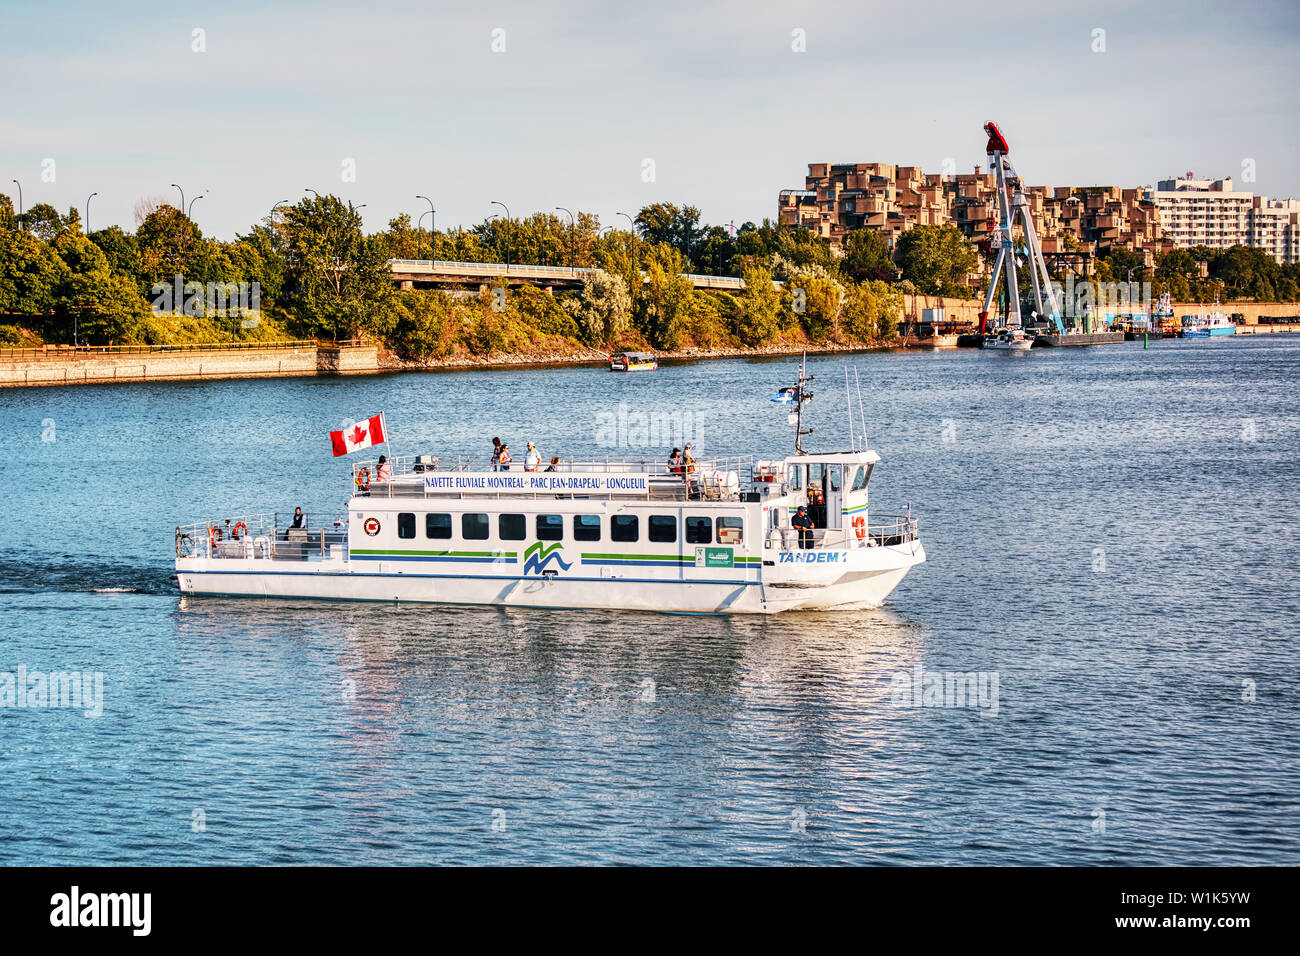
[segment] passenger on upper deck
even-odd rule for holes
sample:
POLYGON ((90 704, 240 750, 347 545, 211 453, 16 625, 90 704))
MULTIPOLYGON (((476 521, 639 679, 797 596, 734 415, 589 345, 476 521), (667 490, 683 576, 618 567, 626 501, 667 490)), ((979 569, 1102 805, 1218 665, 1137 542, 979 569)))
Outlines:
POLYGON ((497 457, 497 470, 506 471, 510 470, 510 465, 513 460, 508 450, 508 443, 502 443, 497 457))
POLYGON ((375 482, 385 482, 390 481, 392 472, 391 465, 385 456, 381 455, 378 460, 375 477, 375 482))
POLYGON ((668 470, 670 474, 680 475, 682 472, 682 462, 680 449, 674 447, 670 456, 668 463, 668 470))
POLYGON ((502 447, 501 441, 499 437, 492 438, 493 448, 491 463, 491 470, 496 471, 500 470, 499 465, 499 460, 502 447))
POLYGON ((559 456, 553 456, 548 466, 545 470, 547 472, 555 472, 560 462, 559 456))
POLYGON ((300 529, 304 527, 306 523, 306 517, 302 511, 301 507, 296 507, 290 528, 296 529, 300 529))
POLYGON ((527 444, 527 450, 525 458, 524 470, 527 472, 535 472, 539 470, 541 462, 541 457, 533 442, 529 441, 527 444))

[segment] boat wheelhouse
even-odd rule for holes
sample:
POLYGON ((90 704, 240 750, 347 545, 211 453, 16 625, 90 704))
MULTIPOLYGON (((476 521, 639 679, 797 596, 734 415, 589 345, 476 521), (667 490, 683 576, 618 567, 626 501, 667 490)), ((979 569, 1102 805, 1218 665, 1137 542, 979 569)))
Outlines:
POLYGON ((658 369, 657 357, 651 353, 637 352, 621 352, 610 356, 610 371, 634 372, 639 371, 650 371, 658 369))
POLYGON ((338 527, 285 528, 276 514, 243 516, 176 529, 176 574, 184 594, 425 602, 564 608, 617 608, 704 613, 773 613, 790 610, 878 606, 913 566, 926 559, 911 515, 882 517, 870 514, 867 484, 880 456, 869 450, 761 461, 749 457, 702 460, 686 475, 651 460, 562 461, 553 472, 490 471, 486 460, 442 455, 432 468, 415 458, 394 458, 392 480, 373 483, 374 462, 357 462, 353 469, 353 493, 338 527), (802 504, 814 522, 811 532, 794 527, 793 518, 802 504))

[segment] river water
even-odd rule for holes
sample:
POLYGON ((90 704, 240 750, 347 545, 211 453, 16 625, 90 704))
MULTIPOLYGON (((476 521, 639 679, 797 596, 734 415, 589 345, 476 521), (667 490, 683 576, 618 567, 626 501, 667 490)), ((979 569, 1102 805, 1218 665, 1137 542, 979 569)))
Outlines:
POLYGON ((330 457, 327 430, 384 410, 396 453, 485 451, 496 434, 520 451, 530 438, 548 455, 663 454, 686 433, 703 453, 786 455, 792 430, 770 393, 793 380, 793 359, 672 364, 650 375, 543 369, 0 391, 6 520, 0 525, 0 696, 5 673, 75 671, 102 674, 102 712, 11 704, 0 709, 0 864, 727 863, 1211 864, 1294 863, 1300 850, 1300 601, 1293 577, 1300 564, 1300 338, 1280 336, 1052 350, 1009 356, 969 351, 815 358, 812 450, 847 447, 844 365, 860 372, 868 440, 883 456, 872 480, 872 511, 916 513, 929 556, 878 611, 739 618, 180 598, 169 570, 176 524, 235 513, 306 508, 314 522, 331 519, 347 496, 347 466, 330 457), (950 673, 976 674, 984 695, 957 707, 909 690, 950 673))

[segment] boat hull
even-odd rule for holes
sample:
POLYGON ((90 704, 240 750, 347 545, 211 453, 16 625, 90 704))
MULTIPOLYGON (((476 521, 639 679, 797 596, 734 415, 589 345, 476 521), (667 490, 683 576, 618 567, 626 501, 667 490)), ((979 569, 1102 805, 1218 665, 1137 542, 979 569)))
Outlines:
POLYGON ((833 552, 839 561, 813 561, 800 552, 774 552, 770 566, 741 569, 709 579, 691 569, 692 577, 649 574, 645 576, 583 573, 538 576, 509 573, 446 573, 414 567, 402 571, 358 569, 345 559, 314 561, 299 569, 269 568, 266 559, 177 558, 177 582, 183 595, 223 596, 580 609, 625 609, 676 613, 771 614, 794 610, 878 608, 912 567, 926 559, 919 540, 896 545, 833 552), (781 555, 792 555, 787 569, 781 555))

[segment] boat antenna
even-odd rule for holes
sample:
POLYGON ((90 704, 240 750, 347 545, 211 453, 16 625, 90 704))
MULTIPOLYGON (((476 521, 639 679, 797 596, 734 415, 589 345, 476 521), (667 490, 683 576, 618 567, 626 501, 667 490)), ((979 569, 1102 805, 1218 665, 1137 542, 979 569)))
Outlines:
POLYGON ((857 451, 854 421, 854 413, 852 397, 850 388, 848 364, 844 365, 846 396, 846 408, 848 416, 848 421, 850 433, 850 450, 857 451))
POLYGON ((801 359, 798 383, 795 389, 796 415, 795 455, 804 455, 802 444, 802 436, 813 434, 814 428, 802 429, 802 414, 803 404, 812 399, 813 394, 806 388, 806 384, 814 380, 815 376, 806 375, 806 350, 801 359))
POLYGON ((856 382, 859 414, 861 425, 860 433, 863 443, 863 450, 867 450, 868 446, 864 404, 862 398, 859 369, 855 364, 854 373, 856 382))

